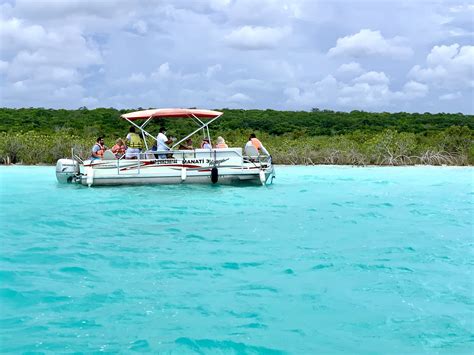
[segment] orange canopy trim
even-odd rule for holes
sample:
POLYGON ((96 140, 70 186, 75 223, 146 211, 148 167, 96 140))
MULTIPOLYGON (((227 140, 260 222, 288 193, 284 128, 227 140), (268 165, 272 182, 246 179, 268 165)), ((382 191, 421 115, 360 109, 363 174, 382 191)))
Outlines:
POLYGON ((135 120, 153 118, 188 118, 194 116, 198 118, 213 118, 221 116, 224 113, 217 111, 208 110, 200 109, 182 109, 172 108, 170 109, 154 109, 138 111, 133 112, 121 115, 122 118, 130 120, 135 120))

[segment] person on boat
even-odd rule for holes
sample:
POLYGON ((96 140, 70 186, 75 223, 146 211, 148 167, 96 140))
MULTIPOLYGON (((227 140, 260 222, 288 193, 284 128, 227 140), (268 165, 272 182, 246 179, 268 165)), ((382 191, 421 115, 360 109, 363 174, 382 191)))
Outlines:
MULTIPOLYGON (((156 140, 157 140, 157 151, 166 151, 171 149, 167 145, 173 143, 173 141, 171 138, 169 140, 166 134, 166 130, 164 126, 159 129, 159 133, 156 140)), ((161 159, 165 159, 167 158, 167 154, 160 154, 157 156, 161 159)))
POLYGON ((212 147, 210 143, 210 139, 206 137, 204 138, 203 139, 201 145, 201 149, 212 149, 212 147))
POLYGON ((136 132, 135 127, 131 126, 133 127, 130 127, 129 132, 126 137, 127 144, 126 155, 126 159, 136 159, 138 158, 142 148, 143 148, 143 142, 141 138, 136 132))
POLYGON ((96 141, 96 142, 92 148, 91 160, 93 160, 102 159, 105 151, 108 148, 104 145, 104 141, 103 137, 98 137, 96 141))
POLYGON ((190 150, 194 149, 192 139, 190 138, 188 138, 185 142, 181 143, 179 147, 180 150, 190 150))
POLYGON ((255 137, 257 136, 253 133, 252 133, 249 138, 249 140, 246 145, 251 145, 261 154, 269 155, 268 151, 265 148, 258 138, 255 137))
POLYGON ((224 148, 228 148, 228 146, 225 142, 224 138, 220 136, 219 136, 216 141, 217 142, 215 146, 215 148, 219 149, 224 148))
POLYGON ((121 138, 120 138, 116 140, 116 144, 111 148, 112 151, 115 155, 118 158, 122 157, 125 153, 127 148, 121 138))

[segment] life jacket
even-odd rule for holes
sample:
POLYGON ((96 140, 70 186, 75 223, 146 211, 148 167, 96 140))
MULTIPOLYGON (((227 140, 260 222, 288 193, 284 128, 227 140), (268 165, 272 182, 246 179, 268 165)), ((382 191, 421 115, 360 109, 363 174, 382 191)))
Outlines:
POLYGON ((94 146, 94 147, 97 146, 100 148, 97 152, 94 153, 97 155, 101 158, 103 157, 105 150, 104 146, 99 144, 100 143, 96 143, 94 146))
POLYGON ((125 145, 120 146, 117 144, 115 144, 112 148, 112 152, 116 154, 124 154, 126 149, 125 145))
POLYGON ((256 138, 251 138, 252 145, 258 150, 261 149, 262 145, 260 141, 256 138))
POLYGON ((130 140, 128 146, 128 147, 133 148, 141 148, 143 147, 143 143, 141 138, 138 134, 134 133, 130 133, 130 140))

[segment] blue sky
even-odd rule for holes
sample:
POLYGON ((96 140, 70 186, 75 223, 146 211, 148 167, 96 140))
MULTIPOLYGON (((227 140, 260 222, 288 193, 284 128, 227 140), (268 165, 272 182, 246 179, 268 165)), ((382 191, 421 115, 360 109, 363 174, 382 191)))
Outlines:
POLYGON ((0 106, 9 107, 95 108, 100 107, 133 108, 141 107, 266 108, 290 110, 329 109, 347 111, 358 109, 370 111, 449 112, 474 113, 474 6, 471 1, 409 1, 231 0, 117 1, 43 0, 29 1, 2 1, 0 8, 0 106))

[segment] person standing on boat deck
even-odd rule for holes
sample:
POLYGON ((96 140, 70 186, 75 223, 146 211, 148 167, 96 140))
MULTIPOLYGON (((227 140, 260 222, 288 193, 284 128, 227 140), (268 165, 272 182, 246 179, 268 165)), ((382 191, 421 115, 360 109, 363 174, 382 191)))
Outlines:
POLYGON ((212 147, 210 143, 208 142, 210 141, 209 138, 205 137, 206 138, 203 138, 201 145, 201 149, 212 149, 212 147))
POLYGON ((217 145, 216 143, 215 148, 219 149, 224 148, 228 148, 228 146, 225 142, 224 138, 220 136, 219 136, 216 141, 217 145))
MULTIPOLYGON (((172 139, 168 139, 166 135, 166 130, 164 127, 160 127, 159 133, 157 137, 157 151, 166 151, 171 149, 167 145, 170 144, 174 141, 172 139)), ((166 159, 168 155, 164 154, 160 154, 158 155, 159 159, 166 159)))
POLYGON ((269 155, 268 151, 265 148, 258 138, 255 137, 257 136, 253 133, 252 133, 249 138, 249 142, 248 141, 247 146, 249 143, 251 144, 256 148, 259 153, 262 153, 266 155, 269 155))
POLYGON ((104 141, 103 137, 98 137, 92 149, 91 160, 93 160, 102 159, 105 151, 108 148, 104 145, 104 141))
POLYGON ((133 127, 130 127, 129 132, 126 137, 127 145, 128 146, 125 154, 125 158, 128 159, 136 159, 138 158, 142 148, 143 148, 143 143, 141 138, 136 132, 135 127, 131 126, 133 127))

